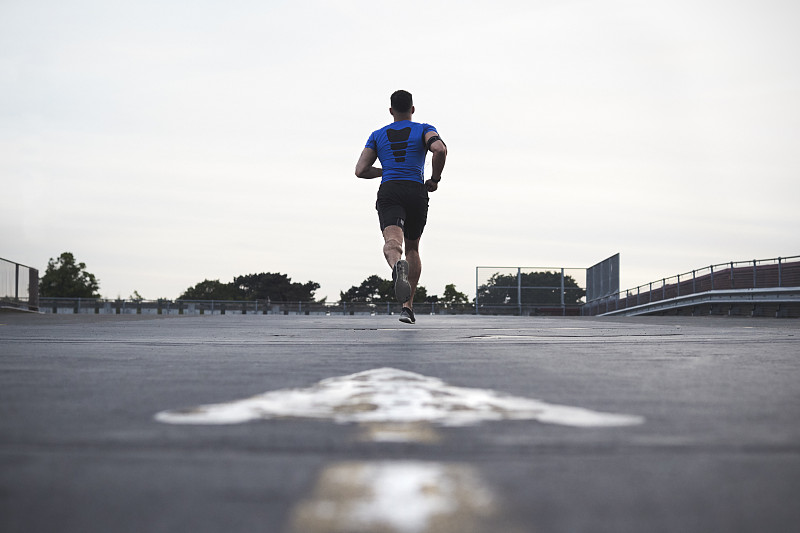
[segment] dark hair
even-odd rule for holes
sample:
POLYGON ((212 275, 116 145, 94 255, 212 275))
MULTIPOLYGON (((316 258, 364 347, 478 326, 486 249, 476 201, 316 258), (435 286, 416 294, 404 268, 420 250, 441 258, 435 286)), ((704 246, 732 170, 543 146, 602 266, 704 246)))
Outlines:
POLYGON ((393 93, 390 100, 392 109, 401 113, 405 113, 410 111, 413 104, 412 94, 404 90, 398 90, 393 93))

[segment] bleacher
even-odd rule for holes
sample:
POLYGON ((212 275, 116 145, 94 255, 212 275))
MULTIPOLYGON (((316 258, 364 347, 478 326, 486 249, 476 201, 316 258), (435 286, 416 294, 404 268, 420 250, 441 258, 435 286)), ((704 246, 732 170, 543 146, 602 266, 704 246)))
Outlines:
POLYGON ((664 279, 634 288, 585 305, 583 314, 608 316, 619 315, 629 316, 642 315, 716 315, 796 317, 800 316, 800 260, 796 257, 721 264, 664 279))

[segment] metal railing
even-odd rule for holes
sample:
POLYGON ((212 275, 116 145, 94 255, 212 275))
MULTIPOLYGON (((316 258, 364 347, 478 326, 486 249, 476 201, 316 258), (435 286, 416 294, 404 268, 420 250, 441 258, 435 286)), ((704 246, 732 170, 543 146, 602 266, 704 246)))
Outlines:
POLYGON ((736 290, 800 287, 800 256, 721 263, 658 280, 613 294, 604 298, 583 305, 582 314, 588 316, 603 314, 702 293, 736 290))
MULTIPOLYGON (((64 298, 42 297, 40 301, 40 311, 47 313, 61 314, 180 315, 364 315, 384 315, 399 314, 402 306, 397 303, 382 302, 378 303, 348 302, 329 303, 325 302, 278 302, 262 300, 244 301, 220 300, 141 300, 120 299, 64 298)), ((413 308, 417 314, 474 314, 473 304, 455 305, 447 305, 440 303, 416 303, 413 308)))
POLYGON ((0 257, 0 307, 9 307, 21 309, 37 310, 39 304, 38 289, 38 270, 0 257))

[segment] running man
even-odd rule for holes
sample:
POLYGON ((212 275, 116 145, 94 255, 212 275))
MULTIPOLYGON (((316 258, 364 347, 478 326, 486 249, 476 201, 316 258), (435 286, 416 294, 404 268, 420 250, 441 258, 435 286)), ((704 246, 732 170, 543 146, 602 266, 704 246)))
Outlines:
POLYGON ((429 192, 435 192, 441 179, 447 153, 447 148, 432 125, 413 122, 411 117, 415 111, 411 93, 400 89, 391 95, 389 111, 395 122, 371 133, 354 170, 357 177, 367 179, 382 178, 377 197, 376 207, 384 240, 383 252, 388 264, 392 269, 396 300, 403 304, 400 321, 414 325, 413 299, 421 273, 421 261, 419 253, 419 244, 427 219, 429 192), (430 180, 424 181, 424 167, 427 150, 432 152, 432 174, 430 180), (377 158, 381 161, 381 168, 373 166, 377 158), (402 256, 405 244, 405 261, 402 256))

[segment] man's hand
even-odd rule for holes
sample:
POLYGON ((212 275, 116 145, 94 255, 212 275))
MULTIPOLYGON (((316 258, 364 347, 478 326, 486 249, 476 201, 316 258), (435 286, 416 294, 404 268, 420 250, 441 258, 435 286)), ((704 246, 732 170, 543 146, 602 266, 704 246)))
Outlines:
MULTIPOLYGON (((438 181, 436 181, 432 179, 428 179, 425 183, 426 188, 428 192, 435 192, 438 188, 438 181)), ((440 177, 439 180, 441 179, 440 177)))

